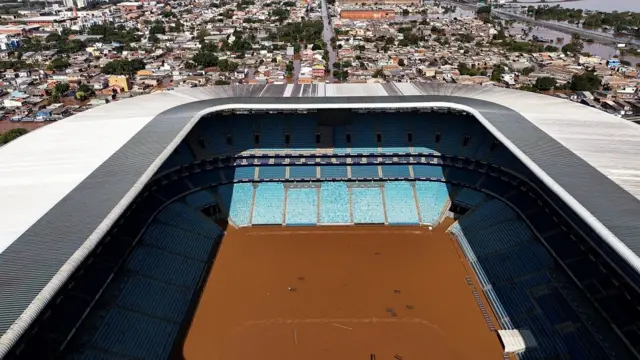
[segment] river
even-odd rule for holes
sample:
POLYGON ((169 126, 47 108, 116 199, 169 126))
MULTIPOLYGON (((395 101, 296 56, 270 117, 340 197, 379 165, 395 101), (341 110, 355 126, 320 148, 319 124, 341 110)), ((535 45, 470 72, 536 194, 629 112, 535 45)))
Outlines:
MULTIPOLYGON (((574 1, 561 3, 539 4, 541 3, 531 5, 551 5, 549 6, 559 5, 565 8, 576 8, 580 9, 601 11, 605 12, 620 11, 620 12, 625 11, 640 12, 640 0, 580 0, 578 1, 574 1)), ((527 0, 520 0, 519 4, 526 5, 527 0)))
MULTIPOLYGON (((550 39, 554 41, 553 45, 560 48, 571 40, 571 35, 566 33, 542 27, 533 27, 533 29, 529 35, 529 40, 533 34, 541 38, 550 39), (557 38, 564 38, 564 41, 557 41, 557 38)), ((601 57, 604 59, 609 59, 615 55, 619 55, 614 47, 601 44, 594 42, 590 43, 584 42, 584 51, 601 57)), ((523 29, 528 28, 527 24, 516 22, 510 29, 510 33, 516 35, 521 34, 523 29)), ((636 63, 640 63, 640 57, 628 56, 624 56, 619 59, 629 61, 633 67, 636 63)))

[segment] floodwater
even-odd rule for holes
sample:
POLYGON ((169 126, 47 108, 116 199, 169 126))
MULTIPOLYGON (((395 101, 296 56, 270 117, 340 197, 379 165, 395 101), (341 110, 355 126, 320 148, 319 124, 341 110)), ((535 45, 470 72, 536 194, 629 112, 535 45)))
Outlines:
MULTIPOLYGON (((640 12, 640 0, 580 0, 579 1, 575 1, 560 3, 537 4, 540 5, 559 5, 565 8, 576 8, 588 10, 593 10, 606 12, 619 11, 625 11, 640 12)), ((520 0, 519 4, 526 4, 527 0, 520 0)))
MULTIPOLYGON (((535 35, 542 38, 553 40, 553 45, 560 48, 571 40, 571 35, 558 31, 542 27, 534 27, 527 39, 531 39, 531 36, 535 35), (558 41, 557 38, 563 38, 563 41, 558 41)), ((605 59, 611 58, 616 55, 620 53, 613 47, 601 44, 595 42, 589 43, 584 42, 584 51, 601 57, 605 59)), ((523 29, 527 28, 527 24, 516 23, 510 28, 510 33, 516 35, 521 34, 523 29)), ((628 56, 620 56, 620 59, 629 61, 633 65, 640 62, 640 57, 628 56)))

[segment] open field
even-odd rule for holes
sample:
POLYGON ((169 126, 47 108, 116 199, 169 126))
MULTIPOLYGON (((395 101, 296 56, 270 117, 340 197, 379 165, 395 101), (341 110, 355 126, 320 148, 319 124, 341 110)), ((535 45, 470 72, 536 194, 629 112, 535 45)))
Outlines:
POLYGON ((420 227, 367 226, 363 227, 326 227, 302 228, 282 227, 231 229, 223 241, 186 338, 182 353, 186 360, 306 359, 330 359, 369 360, 395 359, 407 360, 420 359, 501 359, 501 347, 495 334, 489 330, 465 277, 472 275, 460 257, 456 243, 438 227, 432 232, 420 227))

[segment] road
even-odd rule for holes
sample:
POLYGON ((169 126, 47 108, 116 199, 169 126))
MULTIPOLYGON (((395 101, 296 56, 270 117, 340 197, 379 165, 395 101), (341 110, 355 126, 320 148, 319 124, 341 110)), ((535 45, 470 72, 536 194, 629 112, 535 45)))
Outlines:
POLYGON ((333 31, 328 11, 328 6, 325 0, 320 0, 322 9, 323 29, 323 38, 327 45, 327 49, 329 53, 329 62, 328 66, 329 72, 327 79, 329 82, 333 82, 333 63, 336 62, 336 54, 333 48, 332 48, 330 39, 333 37, 333 31))

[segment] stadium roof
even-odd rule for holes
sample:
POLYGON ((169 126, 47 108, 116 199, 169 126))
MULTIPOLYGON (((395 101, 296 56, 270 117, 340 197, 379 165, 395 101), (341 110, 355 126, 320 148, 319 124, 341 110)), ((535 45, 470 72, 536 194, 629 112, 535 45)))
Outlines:
POLYGON ((124 100, 87 111, 43 128, 0 148, 0 190, 4 197, 0 205, 0 348, 0 357, 4 356, 55 293, 96 244, 201 116, 212 111, 237 108, 320 108, 452 106, 470 111, 502 142, 508 147, 548 186, 640 273, 640 224, 636 218, 640 211, 640 127, 592 108, 547 96, 498 88, 439 84, 389 83, 371 84, 253 85, 182 89, 124 100))

